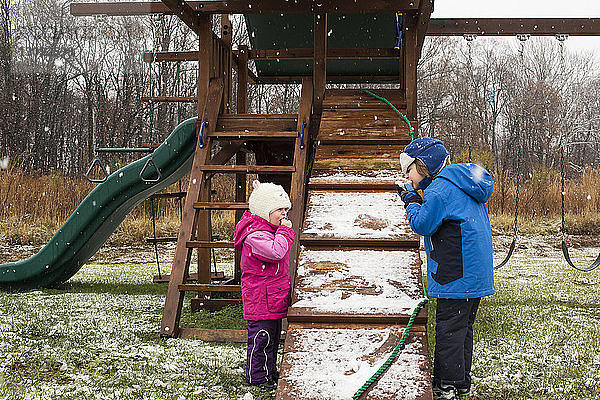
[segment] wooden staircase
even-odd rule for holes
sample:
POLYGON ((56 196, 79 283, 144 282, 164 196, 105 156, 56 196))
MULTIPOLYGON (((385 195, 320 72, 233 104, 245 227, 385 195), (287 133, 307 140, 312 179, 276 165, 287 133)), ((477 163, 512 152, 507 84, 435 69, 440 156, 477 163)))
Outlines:
MULTIPOLYGON (((288 313, 288 327, 276 399, 349 399, 387 358, 400 338, 412 310, 423 296, 419 252, 419 238, 410 229, 406 220, 404 206, 395 192, 395 180, 404 181, 398 161, 401 149, 411 141, 406 123, 386 104, 359 90, 327 90, 325 97, 314 162, 308 186, 308 196, 304 223, 300 239, 301 246, 293 291, 292 305, 288 313)), ((405 347, 391 366, 361 398, 366 399, 432 399, 426 329, 426 313, 423 309, 418 315, 405 347)), ((387 98, 401 111, 405 111, 406 105, 398 90, 377 90, 377 94, 387 98)))
MULTIPOLYGON (((270 115, 248 114, 219 114, 223 89, 222 80, 212 79, 209 87, 206 105, 202 120, 198 122, 198 133, 197 146, 184 205, 182 223, 178 236, 173 266, 170 276, 160 332, 162 337, 192 337, 215 341, 246 341, 246 331, 188 328, 183 328, 179 325, 185 292, 195 292, 198 296, 192 299, 191 309, 206 308, 213 309, 231 304, 240 304, 240 299, 214 299, 211 295, 216 292, 240 292, 239 277, 239 255, 236 256, 236 274, 228 285, 211 283, 210 260, 210 250, 216 248, 233 248, 233 241, 212 241, 211 222, 211 210, 235 210, 237 222, 248 206, 246 192, 247 174, 257 174, 261 177, 276 176, 288 183, 292 205, 289 217, 298 233, 303 217, 307 154, 306 137, 310 118, 312 95, 312 84, 310 79, 305 79, 303 83, 299 114, 270 115), (292 155, 286 164, 267 165, 246 165, 246 154, 243 149, 255 143, 268 145, 274 143, 286 145, 292 155), (235 202, 211 201, 211 180, 216 174, 235 174, 236 186, 235 202), (196 274, 190 273, 190 261, 194 248, 198 253, 198 269, 196 274), (221 149, 215 153, 214 148, 217 141, 221 149), (235 164, 226 164, 236 155, 235 164), (197 283, 190 283, 192 277, 197 283)), ((257 163, 264 158, 261 154, 256 154, 257 163)))

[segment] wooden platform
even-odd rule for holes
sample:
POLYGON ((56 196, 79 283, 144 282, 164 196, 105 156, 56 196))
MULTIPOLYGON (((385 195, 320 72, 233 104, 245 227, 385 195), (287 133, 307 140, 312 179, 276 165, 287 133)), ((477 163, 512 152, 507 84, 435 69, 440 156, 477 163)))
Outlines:
MULTIPOLYGON (((279 381, 276 400, 298 399, 313 400, 322 399, 351 399, 353 395, 378 369, 385 361, 401 338, 404 327, 398 326, 369 326, 336 324, 335 326, 306 326, 290 324, 287 334, 284 351, 285 355, 282 364, 282 376, 279 381)), ((422 331, 410 334, 404 349, 395 361, 373 386, 361 397, 364 399, 432 399, 432 393, 429 381, 429 359, 426 334, 422 331)))
MULTIPOLYGON (((276 399, 349 399, 382 365, 398 342, 412 312, 423 296, 419 250, 419 237, 409 229, 404 206, 396 192, 395 182, 406 182, 400 170, 399 155, 410 139, 406 123, 384 103, 361 91, 335 89, 326 92, 313 167, 308 183, 308 195, 300 241, 301 247, 294 282, 291 307, 288 312, 288 327, 276 399)), ((360 399, 432 399, 426 330, 427 312, 421 309, 404 348, 389 368, 360 399)), ((383 94, 401 109, 406 104, 396 91, 386 90, 383 94)))

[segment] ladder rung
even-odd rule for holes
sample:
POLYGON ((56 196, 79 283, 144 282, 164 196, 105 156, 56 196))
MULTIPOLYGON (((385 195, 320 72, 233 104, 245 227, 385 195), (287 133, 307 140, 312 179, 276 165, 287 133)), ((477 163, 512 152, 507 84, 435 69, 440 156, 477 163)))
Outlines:
POLYGON ((295 131, 229 131, 227 132, 211 132, 208 136, 215 138, 240 139, 243 140, 256 139, 260 140, 275 139, 294 139, 298 137, 298 133, 295 131))
POLYGON ((204 210, 244 210, 248 209, 248 203, 238 202, 195 202, 193 205, 195 209, 204 210))
POLYGON ((177 242, 178 237, 163 237, 151 238, 149 237, 145 239, 147 243, 162 243, 177 242))
POLYGON ((177 96, 173 97, 165 96, 161 96, 153 97, 143 96, 142 101, 166 102, 197 102, 199 98, 195 97, 183 97, 177 96))
POLYGON ((234 248, 234 243, 232 242, 224 242, 202 241, 189 241, 187 242, 186 243, 186 247, 189 248, 234 248))
POLYGON ((209 292, 241 292, 241 285, 230 285, 208 284, 180 284, 178 287, 180 291, 186 291, 209 292))
POLYGON ((266 165, 201 165, 199 170, 211 172, 232 173, 242 172, 249 173, 288 173, 295 172, 295 166, 288 166, 266 165))

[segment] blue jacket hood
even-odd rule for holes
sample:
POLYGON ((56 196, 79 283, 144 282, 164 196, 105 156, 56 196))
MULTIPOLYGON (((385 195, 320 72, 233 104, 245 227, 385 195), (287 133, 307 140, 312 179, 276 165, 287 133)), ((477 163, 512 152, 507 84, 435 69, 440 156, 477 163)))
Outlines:
POLYGON ((479 203, 486 203, 493 191, 493 181, 491 175, 482 167, 476 164, 470 163, 460 163, 458 164, 451 164, 444 167, 436 177, 436 179, 446 179, 452 183, 479 203))

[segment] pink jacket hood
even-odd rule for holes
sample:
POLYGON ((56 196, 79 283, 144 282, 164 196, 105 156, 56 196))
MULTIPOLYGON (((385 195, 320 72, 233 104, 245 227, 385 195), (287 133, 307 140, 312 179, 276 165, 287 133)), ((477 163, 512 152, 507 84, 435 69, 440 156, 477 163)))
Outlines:
POLYGON ((245 239, 250 234, 257 231, 266 231, 274 234, 277 230, 278 227, 270 223, 263 218, 246 211, 242 216, 239 222, 237 223, 234 234, 234 246, 236 250, 241 250, 245 239))

